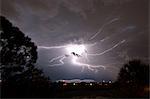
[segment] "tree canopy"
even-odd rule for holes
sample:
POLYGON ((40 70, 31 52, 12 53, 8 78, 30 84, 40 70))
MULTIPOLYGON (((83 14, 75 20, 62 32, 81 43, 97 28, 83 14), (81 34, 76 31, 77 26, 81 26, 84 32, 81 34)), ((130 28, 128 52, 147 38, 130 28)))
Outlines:
MULTIPOLYGON (((5 17, 1 16, 0 17, 0 41, 1 46, 0 49, 0 54, 1 58, 0 63, 0 67, 2 83, 2 96, 7 97, 13 95, 11 90, 13 90, 13 92, 18 91, 14 94, 19 95, 24 94, 28 94, 28 96, 31 96, 36 93, 37 96, 40 95, 38 91, 43 88, 45 88, 49 86, 49 79, 42 74, 44 73, 33 65, 36 63, 37 57, 37 46, 33 43, 29 37, 24 35, 19 29, 11 24, 5 17)), ((21 95, 24 96, 26 95, 21 95)))
POLYGON ((137 97, 141 95, 141 96, 145 96, 142 94, 146 94, 144 92, 144 88, 149 85, 149 65, 143 63, 139 60, 135 59, 137 60, 132 60, 125 64, 124 65, 120 70, 117 81, 118 87, 120 88, 120 92, 123 93, 121 94, 127 97, 129 96, 130 97, 135 96, 133 97, 137 97))
POLYGON ((0 53, 1 59, 0 63, 2 71, 2 79, 4 80, 9 78, 8 74, 6 78, 5 73, 8 73, 12 75, 19 74, 19 73, 24 71, 28 69, 30 65, 35 63, 37 59, 37 52, 36 50, 37 48, 33 42, 31 42, 31 39, 23 34, 17 27, 12 26, 12 25, 6 18, 1 16, 0 19, 1 24, 0 29, 0 35, 1 39, 0 42, 1 46, 0 53))
POLYGON ((143 63, 139 60, 133 60, 131 61, 130 61, 122 67, 119 74, 118 81, 122 83, 127 83, 125 84, 130 83, 134 83, 138 84, 143 85, 149 84, 149 67, 148 65, 143 63))

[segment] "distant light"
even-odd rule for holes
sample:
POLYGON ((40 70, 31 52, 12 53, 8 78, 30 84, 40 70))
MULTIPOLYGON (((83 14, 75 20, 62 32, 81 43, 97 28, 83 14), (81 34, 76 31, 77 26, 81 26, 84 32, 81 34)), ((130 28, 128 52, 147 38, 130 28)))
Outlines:
POLYGON ((112 81, 109 81, 109 83, 112 83, 112 81))
POLYGON ((105 82, 105 80, 101 81, 104 82, 105 82))
POLYGON ((149 86, 145 86, 144 91, 150 92, 148 91, 150 91, 150 87, 149 86))
POLYGON ((92 86, 92 83, 90 83, 90 86, 92 86))
POLYGON ((76 85, 76 83, 73 83, 73 85, 76 85))
POLYGON ((64 83, 63 86, 66 86, 67 84, 68 83, 64 83))
POLYGON ((31 56, 26 56, 27 59, 31 58, 29 57, 31 56))
POLYGON ((103 85, 101 83, 98 85, 103 85))

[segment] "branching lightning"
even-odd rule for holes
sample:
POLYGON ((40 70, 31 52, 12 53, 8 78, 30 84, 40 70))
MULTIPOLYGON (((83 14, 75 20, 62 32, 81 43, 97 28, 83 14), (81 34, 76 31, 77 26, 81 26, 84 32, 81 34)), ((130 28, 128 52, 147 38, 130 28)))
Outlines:
MULTIPOLYGON (((100 53, 92 54, 88 54, 87 51, 86 46, 84 45, 73 44, 61 46, 43 47, 39 47, 42 48, 46 49, 59 48, 65 48, 67 52, 67 54, 59 56, 56 57, 51 59, 49 62, 51 63, 50 66, 60 66, 64 64, 64 59, 68 58, 68 57, 72 58, 72 63, 79 66, 82 66, 82 70, 83 72, 84 68, 86 68, 92 71, 98 72, 97 71, 99 70, 97 69, 103 68, 105 71, 106 67, 107 66, 101 65, 94 65, 86 63, 84 63, 77 60, 79 59, 84 56, 85 56, 85 57, 88 61, 88 56, 99 56, 104 54, 112 50, 121 44, 125 42, 125 40, 123 40, 121 41, 120 42, 116 44, 112 47, 100 53), (59 62, 58 64, 54 64, 54 61, 58 61, 59 62)), ((92 44, 88 45, 90 46, 94 46, 96 43, 92 44)))
POLYGON ((49 47, 43 46, 38 46, 39 49, 56 49, 65 48, 67 46, 53 46, 49 47))
MULTIPOLYGON (((48 62, 50 62, 50 66, 60 66, 64 64, 65 64, 64 61, 67 58, 71 58, 72 63, 78 66, 81 66, 82 68, 82 70, 83 72, 86 67, 88 70, 97 72, 99 69, 103 68, 105 71, 106 67, 110 67, 109 66, 99 65, 95 65, 89 64, 89 62, 88 57, 91 56, 100 56, 105 54, 109 52, 120 45, 124 43, 127 40, 123 40, 117 43, 113 46, 110 48, 103 51, 104 52, 96 53, 92 54, 88 52, 87 48, 95 46, 97 43, 97 42, 90 44, 75 44, 73 43, 60 46, 52 46, 48 47, 44 46, 38 46, 39 49, 44 49, 48 50, 55 49, 62 49, 62 48, 66 50, 65 54, 63 55, 58 56, 53 58, 48 62), (85 59, 86 61, 87 62, 83 62, 82 59, 85 59), (58 62, 60 63, 55 64, 53 63, 58 62)), ((118 20, 119 20, 119 18, 115 18, 111 20, 103 25, 102 26, 98 31, 98 32, 94 34, 90 39, 89 37, 89 41, 94 39, 94 38, 99 35, 98 34, 102 32, 105 27, 106 26, 118 20)), ((100 40, 100 42, 104 42, 106 40, 110 38, 110 36, 105 37, 104 39, 100 40)))
POLYGON ((63 60, 68 57, 64 55, 63 56, 59 56, 51 59, 50 62, 51 63, 54 61, 59 60, 60 63, 56 64, 49 65, 52 66, 59 66, 64 64, 63 60))
POLYGON ((118 20, 119 20, 119 18, 115 18, 106 23, 102 25, 102 27, 98 30, 99 31, 95 33, 89 40, 91 40, 95 38, 98 34, 102 32, 105 27, 106 26, 118 20))
POLYGON ((83 66, 83 70, 85 66, 86 67, 89 69, 89 70, 97 72, 97 68, 101 68, 105 69, 106 67, 102 65, 92 65, 84 63, 79 62, 77 61, 77 57, 73 57, 72 62, 77 65, 82 66, 83 66))
POLYGON ((121 44, 125 42, 125 40, 122 40, 122 41, 116 44, 112 47, 100 53, 90 54, 87 55, 91 56, 99 56, 104 54, 112 50, 121 44))

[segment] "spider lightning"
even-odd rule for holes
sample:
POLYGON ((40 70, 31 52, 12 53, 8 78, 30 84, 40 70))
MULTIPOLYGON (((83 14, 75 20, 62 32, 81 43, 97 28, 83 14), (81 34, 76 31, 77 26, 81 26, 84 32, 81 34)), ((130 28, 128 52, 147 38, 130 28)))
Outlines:
POLYGON ((105 27, 106 26, 114 22, 119 20, 119 18, 115 18, 106 23, 102 25, 102 27, 98 30, 99 31, 95 33, 89 40, 93 40, 96 36, 102 32, 105 27))
POLYGON ((106 67, 107 66, 99 65, 94 65, 83 63, 77 61, 78 58, 77 57, 73 57, 72 62, 77 65, 82 66, 83 66, 82 70, 83 68, 82 72, 86 66, 89 70, 97 72, 97 69, 101 67, 101 68, 105 69, 106 67))
POLYGON ((60 63, 56 64, 49 65, 52 66, 59 66, 64 64, 63 60, 68 57, 65 55, 62 56, 59 56, 50 60, 50 64, 51 63, 56 60, 59 60, 60 63))
POLYGON ((87 55, 94 56, 99 56, 104 54, 112 50, 118 46, 126 41, 127 40, 124 40, 120 41, 120 42, 116 44, 112 47, 100 53, 90 54, 87 55))
MULTIPOLYGON (((123 40, 121 41, 110 48, 100 53, 93 54, 89 54, 85 45, 83 44, 72 44, 61 46, 56 46, 52 47, 54 46, 49 47, 39 46, 39 48, 49 49, 64 48, 65 48, 66 52, 66 54, 65 55, 61 55, 57 57, 51 59, 50 62, 51 63, 50 66, 60 66, 66 63, 63 62, 65 61, 63 60, 69 57, 72 58, 72 60, 71 58, 73 64, 80 66, 82 66, 82 70, 83 72, 84 68, 86 68, 92 71, 98 72, 97 71, 99 70, 97 69, 103 68, 105 71, 106 67, 107 66, 101 65, 94 65, 86 63, 84 63, 77 60, 79 60, 85 56, 86 59, 88 59, 88 56, 99 56, 104 54, 107 53, 115 48, 121 44, 125 42, 125 40, 123 40), (59 63, 57 64, 51 64, 55 61, 59 61, 59 63)), ((95 44, 96 46, 96 43, 94 44, 89 45, 93 47, 95 44)), ((89 46, 88 43, 87 46, 89 46)))
POLYGON ((38 46, 38 48, 43 49, 56 49, 65 48, 67 46, 53 46, 49 47, 43 46, 38 46))
MULTIPOLYGON (((110 66, 98 65, 93 65, 88 63, 89 60, 88 59, 89 56, 100 56, 105 54, 109 52, 125 42, 127 40, 123 40, 117 43, 113 46, 111 48, 107 49, 102 52, 98 53, 89 53, 88 50, 89 47, 94 47, 97 43, 97 42, 90 44, 75 44, 73 43, 65 45, 59 46, 52 46, 48 47, 44 46, 38 46, 39 49, 44 49, 48 50, 53 49, 65 49, 66 51, 64 55, 61 55, 53 58, 48 62, 50 62, 50 66, 60 66, 64 64, 65 64, 64 61, 67 58, 71 58, 72 63, 78 66, 81 66, 82 67, 82 71, 83 71, 85 67, 86 68, 89 70, 97 72, 100 68, 107 69, 105 68, 110 66), (82 61, 82 59, 86 59, 88 61, 84 62, 82 61), (58 64, 54 64, 55 61, 59 62, 58 64)), ((105 27, 106 26, 118 20, 119 20, 119 18, 115 18, 111 20, 103 25, 102 26, 98 31, 98 32, 94 34, 90 39, 89 37, 89 41, 93 40, 96 36, 102 32, 105 27)), ((102 42, 103 42, 111 37, 108 37, 110 36, 106 37, 103 39, 99 41, 102 42)))

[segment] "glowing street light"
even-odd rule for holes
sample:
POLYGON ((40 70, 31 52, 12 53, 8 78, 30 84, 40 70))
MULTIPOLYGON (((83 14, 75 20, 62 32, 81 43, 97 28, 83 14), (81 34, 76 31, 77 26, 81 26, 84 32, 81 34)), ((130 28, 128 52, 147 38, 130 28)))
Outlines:
POLYGON ((76 83, 73 83, 73 85, 76 85, 76 83))
POLYGON ((92 86, 92 83, 90 83, 90 86, 92 86))

